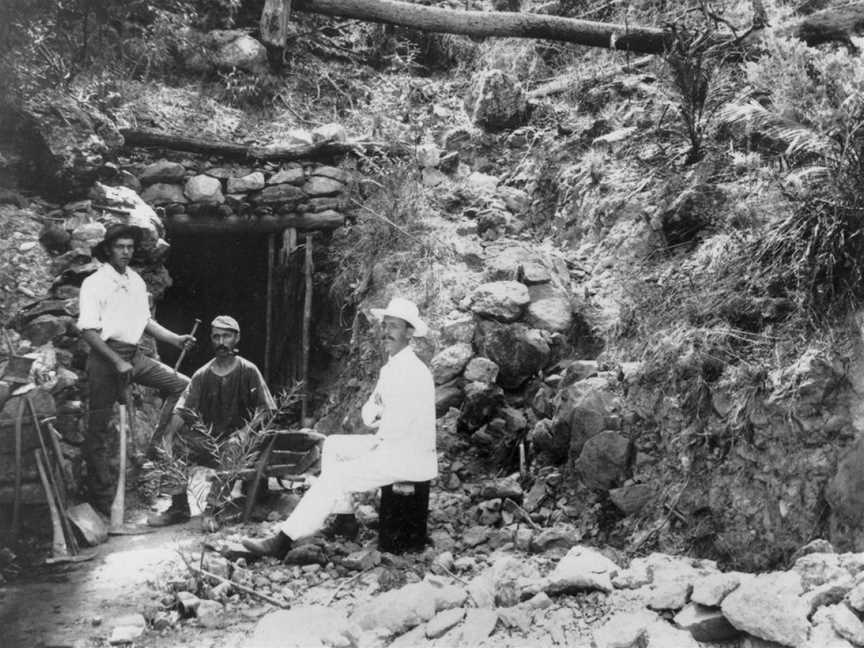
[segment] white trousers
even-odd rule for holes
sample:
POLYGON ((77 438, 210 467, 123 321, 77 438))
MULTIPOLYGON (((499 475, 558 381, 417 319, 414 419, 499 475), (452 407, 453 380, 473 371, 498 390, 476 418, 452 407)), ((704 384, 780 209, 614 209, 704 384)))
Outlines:
POLYGON ((329 435, 324 442, 322 452, 322 469, 319 478, 315 481, 286 521, 281 524, 280 531, 294 540, 313 534, 322 528, 329 514, 354 512, 350 494, 375 489, 404 479, 394 467, 398 465, 398 459, 378 449, 370 449, 377 438, 373 435, 329 435))

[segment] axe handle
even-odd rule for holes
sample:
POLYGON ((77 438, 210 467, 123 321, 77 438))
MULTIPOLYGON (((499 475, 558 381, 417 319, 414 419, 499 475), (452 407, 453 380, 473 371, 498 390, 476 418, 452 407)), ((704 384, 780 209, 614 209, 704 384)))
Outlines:
MULTIPOLYGON (((188 347, 184 346, 175 364, 174 369, 175 374, 181 365, 188 351, 188 347)), ((196 318, 190 333, 193 337, 196 333, 198 328, 201 323, 200 319, 196 318)))
POLYGON ((111 506, 110 517, 110 524, 112 528, 118 528, 123 526, 125 515, 126 462, 127 448, 127 430, 128 426, 127 411, 127 405, 122 402, 119 406, 119 465, 117 487, 114 499, 111 506))
POLYGON ((24 410, 26 406, 23 397, 19 397, 20 399, 16 415, 14 426, 14 456, 15 464, 14 485, 13 504, 10 534, 12 539, 17 538, 20 521, 21 488, 22 474, 22 431, 24 410))
POLYGON ((41 482, 44 490, 50 513, 52 525, 52 553, 53 557, 69 556, 69 551, 65 539, 63 527, 58 510, 53 495, 40 449, 35 449, 34 455, 41 482))

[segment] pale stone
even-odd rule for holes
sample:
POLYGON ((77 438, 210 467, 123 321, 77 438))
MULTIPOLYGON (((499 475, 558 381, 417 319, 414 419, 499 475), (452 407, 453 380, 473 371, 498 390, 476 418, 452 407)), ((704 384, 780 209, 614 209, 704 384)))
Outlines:
POLYGON ((548 578, 547 592, 569 592, 577 590, 599 590, 605 592, 611 592, 613 588, 610 578, 619 571, 619 567, 613 562, 592 548, 584 546, 576 546, 571 548, 556 566, 548 578))
POLYGON ((221 182, 217 179, 207 175, 199 174, 189 179, 186 183, 184 190, 184 194, 190 201, 195 202, 222 204, 225 200, 221 188, 221 182))
POLYGON ((263 172, 257 171, 238 178, 232 177, 227 179, 227 191, 230 193, 242 193, 262 189, 265 185, 265 181, 263 172))

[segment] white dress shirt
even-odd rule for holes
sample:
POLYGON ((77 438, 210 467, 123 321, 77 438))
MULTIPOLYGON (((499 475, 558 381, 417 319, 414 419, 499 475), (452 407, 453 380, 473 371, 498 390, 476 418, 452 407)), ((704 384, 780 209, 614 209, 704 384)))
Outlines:
POLYGON ((77 325, 80 330, 94 329, 100 331, 100 337, 104 340, 113 340, 129 344, 138 344, 151 317, 146 285, 141 277, 133 270, 127 267, 124 274, 120 274, 110 263, 104 263, 99 269, 83 281, 79 296, 79 306, 80 310, 77 325))
POLYGON ((435 390, 431 372, 409 345, 390 358, 382 368, 374 391, 360 411, 365 424, 377 428, 378 452, 385 454, 404 471, 406 480, 423 481, 435 478, 438 474, 436 445, 435 390))

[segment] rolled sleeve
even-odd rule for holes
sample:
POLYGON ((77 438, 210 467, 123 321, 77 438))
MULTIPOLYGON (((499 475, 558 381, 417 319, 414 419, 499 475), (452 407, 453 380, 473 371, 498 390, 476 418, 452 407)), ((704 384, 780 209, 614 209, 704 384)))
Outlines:
POLYGON ((77 323, 78 330, 84 330, 93 329, 101 331, 102 327, 101 311, 99 303, 98 288, 92 281, 85 280, 82 285, 79 295, 79 315, 77 323))

